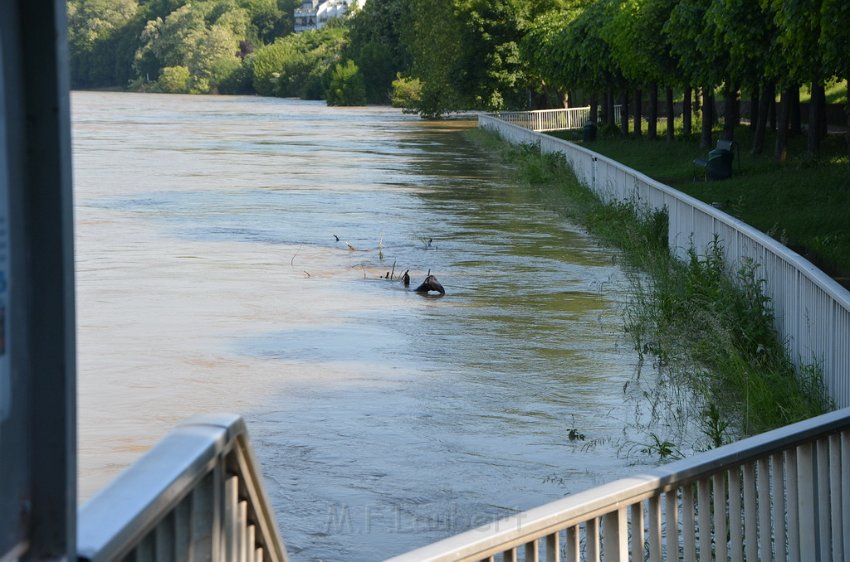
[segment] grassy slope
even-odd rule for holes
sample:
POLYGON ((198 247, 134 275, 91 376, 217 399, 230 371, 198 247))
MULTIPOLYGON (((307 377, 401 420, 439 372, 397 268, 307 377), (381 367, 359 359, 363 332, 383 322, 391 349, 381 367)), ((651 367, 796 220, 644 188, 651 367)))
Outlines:
MULTIPOLYGON (((697 137, 669 142, 662 139, 655 141, 627 139, 617 136, 603 136, 588 147, 706 202, 716 204, 725 211, 769 234, 802 254, 845 285, 850 285, 850 174, 844 135, 829 135, 817 160, 805 154, 805 139, 802 135, 791 139, 789 159, 783 164, 777 164, 773 157, 773 136, 769 134, 765 152, 757 157, 750 154, 751 136, 749 128, 743 126, 735 134, 740 146, 740 172, 736 158, 734 178, 717 182, 694 181, 693 158, 704 157, 707 151, 699 148, 697 137)), ((573 133, 565 135, 573 140, 578 137, 573 133)))

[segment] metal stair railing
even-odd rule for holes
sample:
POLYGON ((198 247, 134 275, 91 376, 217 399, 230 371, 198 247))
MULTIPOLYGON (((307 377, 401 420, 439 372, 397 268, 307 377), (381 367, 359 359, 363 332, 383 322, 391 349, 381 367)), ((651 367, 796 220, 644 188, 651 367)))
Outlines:
POLYGON ((547 504, 393 558, 386 562, 511 561, 593 561, 732 560, 842 561, 850 557, 850 431, 850 407, 762 434, 547 504))
POLYGON ((112 560, 156 561, 160 562, 194 560, 254 562, 287 562, 288 558, 262 484, 262 478, 253 455, 244 420, 236 414, 195 417, 175 429, 79 510, 77 550, 79 559, 93 562, 112 560))

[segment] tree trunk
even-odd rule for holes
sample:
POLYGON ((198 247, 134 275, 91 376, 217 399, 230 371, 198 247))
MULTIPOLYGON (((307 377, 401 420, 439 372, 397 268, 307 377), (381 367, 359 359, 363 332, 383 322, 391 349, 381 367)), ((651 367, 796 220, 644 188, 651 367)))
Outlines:
POLYGON ((608 99, 609 91, 606 89, 602 96, 601 104, 600 109, 600 123, 607 124, 608 120, 608 99))
POLYGON ((685 86, 683 94, 683 136, 688 137, 692 134, 692 90, 690 86, 685 86))
POLYGON ((724 93, 724 126, 722 136, 723 140, 733 140, 734 136, 734 131, 737 120, 737 89, 727 83, 724 93))
POLYGON ((768 126, 770 130, 775 132, 777 129, 777 105, 775 97, 775 93, 776 86, 774 82, 774 97, 770 98, 768 109, 768 126))
POLYGON ((816 155, 819 150, 821 137, 820 134, 821 121, 823 118, 823 111, 820 105, 819 100, 824 87, 822 83, 818 82, 813 82, 811 86, 811 99, 809 105, 809 113, 807 131, 807 150, 810 155, 816 155))
POLYGON ((614 91, 610 88, 607 92, 606 99, 607 125, 612 128, 616 126, 615 107, 614 109, 615 101, 614 91))
POLYGON ((635 100, 635 106, 633 111, 634 115, 634 137, 637 138, 641 137, 642 133, 642 92, 638 87, 634 92, 635 100))
MULTIPOLYGON (((846 94, 847 98, 847 102, 845 108, 847 119, 847 130, 845 134, 847 146, 848 154, 848 168, 850 168, 850 79, 847 82, 848 86, 846 94)), ((850 78, 850 73, 848 73, 847 79, 850 78)))
POLYGON ((817 98, 817 102, 819 106, 819 115, 820 115, 818 132, 822 141, 826 138, 828 126, 826 112, 826 103, 825 88, 821 85, 817 98))
POLYGON ((775 150, 775 159, 779 162, 784 162, 787 158, 787 144, 789 133, 789 121, 791 106, 793 105, 792 100, 795 90, 800 91, 796 85, 783 90, 779 106, 776 111, 777 115, 777 130, 775 150))
POLYGON ((761 96, 760 85, 756 80, 751 87, 750 107, 749 110, 750 128, 755 131, 758 126, 758 118, 760 110, 760 102, 761 96))
POLYGON ((621 122, 620 126, 622 134, 625 136, 627 136, 629 132, 629 125, 628 121, 629 113, 628 90, 624 90, 622 94, 621 101, 621 122))
POLYGON ((796 85, 792 92, 791 92, 789 100, 791 105, 790 110, 790 135, 798 135, 802 134, 801 111, 799 89, 799 85, 796 85))
POLYGON ((665 94, 666 92, 666 113, 667 123, 666 140, 671 142, 674 138, 675 116, 673 91, 671 87, 666 87, 665 94))
POLYGON ((761 87, 762 90, 760 98, 760 103, 757 109, 756 126, 753 141, 752 154, 759 154, 763 153, 768 118, 771 106, 774 104, 775 96, 775 84, 772 82, 766 82, 761 87))
POLYGON ((598 97, 595 92, 590 95, 589 105, 590 111, 589 122, 596 124, 598 121, 598 97))
POLYGON ((712 88, 708 87, 703 87, 702 92, 702 123, 701 130, 700 147, 704 149, 710 148, 712 141, 712 128, 714 116, 714 100, 712 88))
POLYGON ((656 83, 652 83, 650 86, 649 97, 650 95, 649 104, 649 114, 647 120, 647 132, 649 140, 656 140, 657 136, 658 106, 658 87, 656 83))

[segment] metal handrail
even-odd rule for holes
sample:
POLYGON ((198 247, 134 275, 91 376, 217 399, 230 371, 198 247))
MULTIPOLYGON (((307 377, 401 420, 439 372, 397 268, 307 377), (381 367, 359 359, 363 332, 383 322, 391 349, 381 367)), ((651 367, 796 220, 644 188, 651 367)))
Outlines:
POLYGON ((643 560, 646 547, 652 560, 679 558, 680 552, 684 560, 704 559, 725 558, 728 551, 732 559, 771 559, 769 550, 783 550, 777 559, 785 559, 787 545, 789 560, 842 559, 842 553, 850 555, 850 535, 842 531, 850 525, 850 410, 846 408, 730 444, 644 473, 596 487, 390 559, 386 562, 437 562, 485 560, 502 553, 505 560, 517 560, 519 549, 525 549, 525 560, 538 560, 539 550, 544 549, 546 560, 560 560, 563 543, 568 560, 578 560, 580 537, 584 540, 588 560, 627 560, 629 546, 634 560, 643 560), (785 503, 798 509, 783 509, 785 503))
POLYGON ((262 484, 262 478, 253 455, 244 421, 239 415, 223 414, 196 417, 177 427, 139 460, 121 474, 80 509, 78 520, 78 555, 81 560, 102 561, 122 559, 135 554, 136 559, 167 560, 230 560, 287 562, 288 557, 262 484))

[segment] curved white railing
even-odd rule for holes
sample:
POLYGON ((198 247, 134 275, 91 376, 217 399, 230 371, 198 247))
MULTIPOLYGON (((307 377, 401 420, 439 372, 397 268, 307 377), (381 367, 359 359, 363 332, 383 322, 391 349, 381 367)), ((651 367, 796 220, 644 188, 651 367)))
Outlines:
POLYGON ((78 519, 77 559, 90 561, 135 560, 177 561, 190 560, 257 562, 287 562, 287 556, 262 485, 262 477, 253 456, 244 422, 239 415, 199 416, 179 426, 81 508, 78 519))
POLYGON ((672 251, 682 256, 692 244, 697 249, 706 248, 717 236, 722 245, 728 264, 740 264, 750 260, 759 266, 759 275, 764 278, 764 293, 771 299, 777 331, 785 341, 794 364, 819 364, 822 368, 826 390, 839 408, 850 406, 850 293, 836 282, 798 254, 763 233, 716 208, 678 191, 624 165, 578 145, 530 130, 487 115, 479 115, 479 126, 494 131, 512 143, 537 145, 542 152, 562 154, 573 169, 578 179, 605 200, 633 201, 652 209, 666 208, 669 216, 668 242, 672 251))
POLYGON ((682 560, 687 562, 716 560, 749 561, 842 561, 850 558, 850 432, 850 409, 844 409, 747 439, 631 477, 600 486, 392 558, 387 562, 512 561, 604 561, 608 562, 682 560))
POLYGON ((544 110, 509 112, 501 112, 494 115, 499 119, 535 131, 551 131, 582 128, 589 120, 590 114, 590 107, 544 110))

